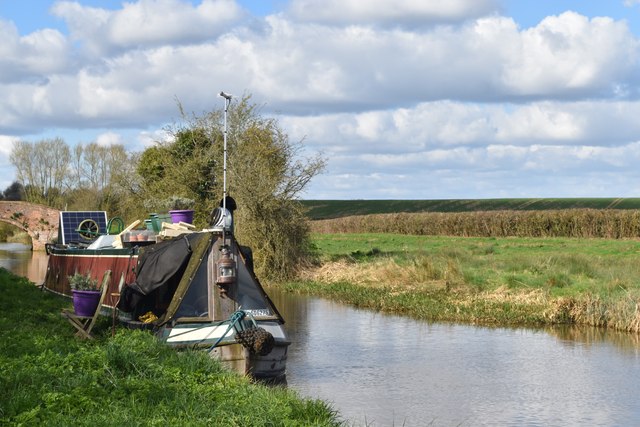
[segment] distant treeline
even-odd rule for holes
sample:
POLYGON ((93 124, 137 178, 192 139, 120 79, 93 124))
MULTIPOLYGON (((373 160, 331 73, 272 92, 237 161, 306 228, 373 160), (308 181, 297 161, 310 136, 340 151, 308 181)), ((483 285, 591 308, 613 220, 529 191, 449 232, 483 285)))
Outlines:
POLYGON ((405 212, 409 213, 426 212, 470 212, 493 211, 530 211, 576 209, 614 209, 619 210, 640 209, 640 198, 514 198, 506 199, 459 199, 437 200, 303 200, 302 204, 308 209, 307 216, 313 220, 339 218, 347 216, 405 212))
POLYGON ((614 239, 640 237, 640 209, 563 209, 556 210, 517 211, 513 210, 467 212, 433 212, 356 215, 324 220, 310 221, 313 232, 324 233, 396 233, 400 234, 493 237, 565 237, 588 238, 607 238, 614 239))

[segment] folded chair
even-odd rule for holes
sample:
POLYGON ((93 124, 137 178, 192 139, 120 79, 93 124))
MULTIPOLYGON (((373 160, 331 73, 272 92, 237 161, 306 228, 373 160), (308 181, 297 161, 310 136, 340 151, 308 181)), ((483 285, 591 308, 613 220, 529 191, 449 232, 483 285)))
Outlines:
POLYGON ((76 335, 82 338, 92 339, 91 331, 99 315, 108 290, 108 286, 111 275, 111 270, 107 270, 104 275, 102 280, 100 298, 95 313, 91 316, 78 316, 73 310, 63 309, 62 314, 77 330, 76 335))

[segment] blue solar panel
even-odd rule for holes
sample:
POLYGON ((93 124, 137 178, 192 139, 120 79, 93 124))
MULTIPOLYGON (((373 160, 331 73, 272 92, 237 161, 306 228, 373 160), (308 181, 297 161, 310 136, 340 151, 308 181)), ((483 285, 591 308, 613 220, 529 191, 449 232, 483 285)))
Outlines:
POLYGON ((60 222, 61 228, 60 233, 62 240, 62 244, 77 243, 89 243, 95 239, 98 235, 107 233, 107 215, 105 211, 64 211, 60 213, 60 222), (78 232, 81 227, 84 231, 78 232))

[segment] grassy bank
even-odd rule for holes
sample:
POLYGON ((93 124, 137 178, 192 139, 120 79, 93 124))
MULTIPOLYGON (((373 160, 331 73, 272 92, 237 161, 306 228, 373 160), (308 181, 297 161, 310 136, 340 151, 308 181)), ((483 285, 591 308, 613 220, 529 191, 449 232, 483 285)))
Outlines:
POLYGON ((78 425, 105 426, 136 425, 249 426, 325 426, 340 425, 335 414, 328 405, 321 401, 301 399, 292 391, 282 388, 269 388, 251 383, 248 379, 226 370, 203 353, 194 351, 178 352, 163 345, 148 333, 120 330, 112 338, 109 318, 96 326, 99 339, 85 342, 74 337, 74 329, 59 315, 61 308, 70 306, 68 300, 40 291, 24 278, 18 278, 0 267, 0 343, 0 425, 78 425))
POLYGON ((640 285, 637 280, 640 275, 640 242, 636 240, 577 239, 565 238, 471 238, 382 234, 314 234, 314 240, 322 263, 305 271, 300 281, 284 285, 290 290, 306 292, 377 310, 410 315, 421 319, 489 324, 521 324, 534 325, 570 323, 607 327, 627 331, 640 332, 640 285))

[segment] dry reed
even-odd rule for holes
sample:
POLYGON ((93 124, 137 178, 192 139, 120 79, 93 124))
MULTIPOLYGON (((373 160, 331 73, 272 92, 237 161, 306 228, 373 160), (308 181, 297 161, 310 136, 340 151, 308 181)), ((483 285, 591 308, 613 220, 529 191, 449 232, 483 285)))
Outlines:
MULTIPOLYGON (((387 290, 384 299, 400 295, 428 295, 434 292, 447 296, 448 302, 458 310, 462 308, 490 306, 496 308, 507 305, 532 308, 540 313, 544 323, 553 324, 574 324, 601 327, 617 330, 640 333, 640 298, 631 294, 626 298, 605 298, 588 294, 577 297, 551 297, 547 289, 513 289, 503 286, 493 289, 480 291, 465 282, 459 266, 454 260, 449 259, 438 264, 426 258, 417 258, 406 264, 400 265, 391 258, 384 258, 366 263, 342 261, 327 262, 318 267, 308 268, 301 272, 300 279, 321 284, 331 284, 348 283, 355 286, 387 290)), ((491 315, 487 315, 485 320, 491 321, 491 315)))
POLYGON ((528 211, 493 211, 446 213, 433 212, 362 215, 315 221, 311 221, 311 231, 319 233, 395 233, 399 234, 477 237, 561 237, 584 238, 606 238, 610 239, 631 238, 640 236, 640 210, 590 209, 568 209, 562 210, 528 211))

